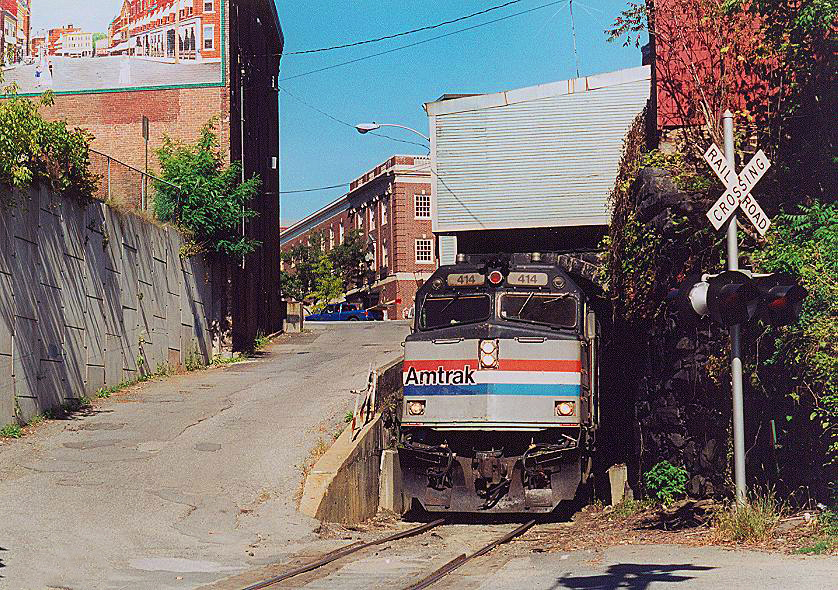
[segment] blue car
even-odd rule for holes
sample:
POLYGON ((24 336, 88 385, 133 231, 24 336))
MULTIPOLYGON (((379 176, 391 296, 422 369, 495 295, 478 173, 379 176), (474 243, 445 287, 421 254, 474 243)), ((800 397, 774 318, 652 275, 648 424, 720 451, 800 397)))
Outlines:
POLYGON ((360 305, 351 303, 343 302, 344 303, 329 304, 319 313, 312 314, 305 317, 305 321, 364 321, 383 320, 383 312, 376 310, 369 310, 361 309, 360 305))

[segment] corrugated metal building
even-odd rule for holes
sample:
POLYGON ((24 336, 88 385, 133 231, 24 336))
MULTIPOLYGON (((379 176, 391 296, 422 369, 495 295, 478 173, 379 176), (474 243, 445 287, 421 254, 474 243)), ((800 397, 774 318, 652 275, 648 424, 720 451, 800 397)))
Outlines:
POLYGON ((595 242, 610 222, 608 199, 614 185, 623 147, 623 140, 634 119, 644 110, 650 95, 650 67, 644 66, 615 72, 486 95, 447 97, 424 105, 430 118, 432 165, 435 172, 433 188, 433 230, 440 238, 441 262, 449 262, 456 251, 469 252, 489 249, 576 249, 579 241, 595 242))

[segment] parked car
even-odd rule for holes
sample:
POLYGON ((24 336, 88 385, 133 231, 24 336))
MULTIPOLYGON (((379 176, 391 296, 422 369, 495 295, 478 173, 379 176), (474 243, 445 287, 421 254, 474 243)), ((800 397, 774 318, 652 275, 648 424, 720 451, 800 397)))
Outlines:
POLYGON ((383 313, 378 310, 361 309, 360 305, 352 303, 343 302, 341 303, 327 305, 321 312, 312 314, 305 317, 305 321, 364 321, 383 320, 383 313))

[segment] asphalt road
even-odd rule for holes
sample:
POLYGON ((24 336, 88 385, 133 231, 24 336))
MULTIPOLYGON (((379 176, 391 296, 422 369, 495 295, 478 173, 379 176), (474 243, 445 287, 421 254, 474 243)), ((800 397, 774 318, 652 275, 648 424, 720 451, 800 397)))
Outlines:
POLYGON ((98 404, 89 416, 48 423, 21 440, 0 443, 0 588, 12 590, 183 589, 196 587, 282 557, 304 546, 317 551, 322 543, 314 533, 319 523, 296 512, 296 496, 301 483, 301 467, 319 440, 331 438, 355 400, 350 390, 365 387, 369 364, 381 365, 398 357, 408 326, 401 322, 350 323, 308 326, 313 331, 271 346, 259 360, 145 384, 98 404))
POLYGON ((5 84, 18 83, 20 93, 41 93, 47 90, 61 91, 103 90, 136 87, 181 85, 190 84, 221 83, 221 62, 199 63, 185 62, 178 64, 160 62, 134 57, 126 58, 117 56, 82 58, 52 57, 54 77, 50 85, 46 71, 39 80, 35 78, 36 65, 19 65, 3 71, 5 84))

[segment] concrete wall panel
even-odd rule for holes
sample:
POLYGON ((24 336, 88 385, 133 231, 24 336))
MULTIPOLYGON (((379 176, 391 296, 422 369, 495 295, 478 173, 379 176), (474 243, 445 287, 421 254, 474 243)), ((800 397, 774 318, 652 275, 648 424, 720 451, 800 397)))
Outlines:
POLYGON ((62 278, 61 298, 64 314, 64 321, 66 325, 81 329, 85 328, 85 312, 87 301, 87 297, 85 293, 84 266, 84 261, 65 254, 64 259, 65 272, 62 278))
POLYGON ((180 365, 190 353, 197 353, 207 361, 211 353, 207 327, 213 322, 205 315, 212 307, 213 288, 203 258, 180 259, 182 240, 175 230, 109 209, 104 203, 59 196, 41 188, 0 196, 14 203, 10 207, 0 206, 0 426, 14 420, 25 421, 70 399, 93 395, 100 389, 156 371, 165 364, 180 365))
MULTIPOLYGON (((13 347, 14 321, 14 311, 12 281, 12 277, 6 274, 0 273, 0 355, 12 355, 13 347)), ((2 381, 3 373, 0 373, 0 381, 2 381)), ((2 396, 2 389, 0 389, 0 396, 2 396)))
POLYGON ((0 424, 7 424, 13 422, 15 416, 14 393, 14 379, 12 375, 13 360, 11 355, 6 355, 0 354, 0 424))
POLYGON ((16 316, 24 317, 31 320, 37 320, 37 308, 40 289, 36 264, 38 260, 37 245, 18 237, 14 238, 15 258, 12 275, 13 279, 14 311, 16 316))

